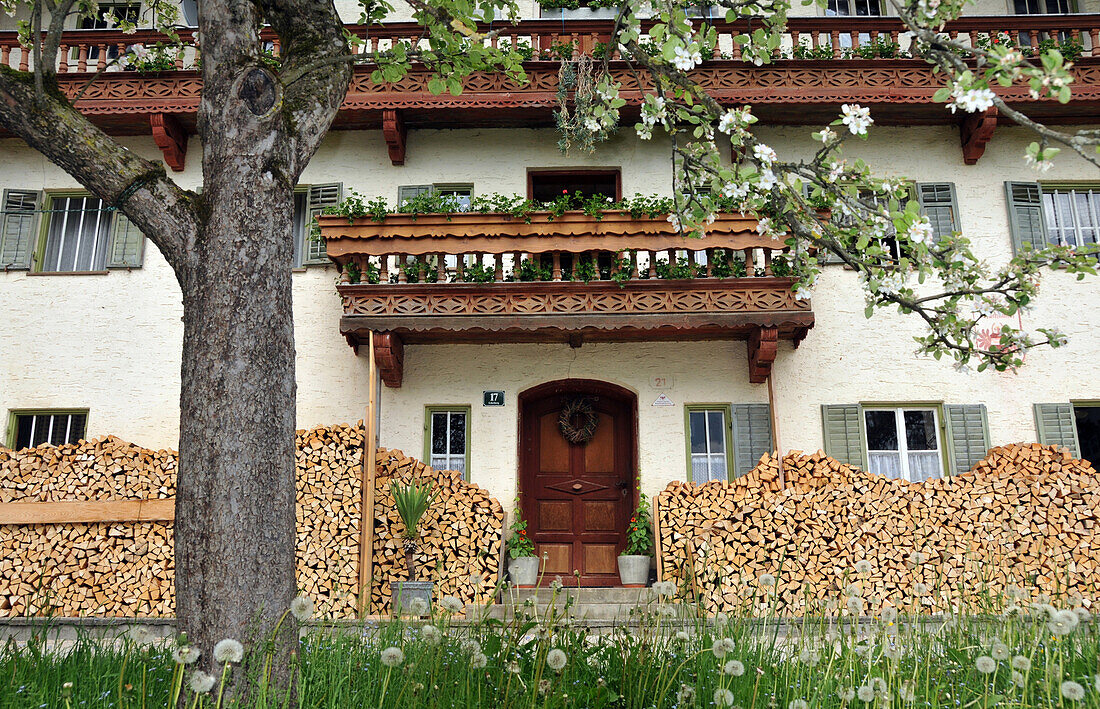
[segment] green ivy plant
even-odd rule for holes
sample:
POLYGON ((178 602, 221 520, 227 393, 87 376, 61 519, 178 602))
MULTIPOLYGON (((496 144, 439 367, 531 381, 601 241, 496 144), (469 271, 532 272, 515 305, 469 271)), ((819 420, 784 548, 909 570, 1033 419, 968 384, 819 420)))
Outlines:
POLYGON ((523 518, 518 499, 513 510, 509 536, 506 543, 508 555, 512 559, 524 557, 531 557, 535 555, 535 545, 528 535, 527 529, 528 523, 523 518))

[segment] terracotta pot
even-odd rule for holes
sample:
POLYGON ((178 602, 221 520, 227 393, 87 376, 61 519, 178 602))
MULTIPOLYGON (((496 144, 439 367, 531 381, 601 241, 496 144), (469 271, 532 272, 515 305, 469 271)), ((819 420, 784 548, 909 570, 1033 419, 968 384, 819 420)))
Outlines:
POLYGON ((508 564, 508 571, 513 585, 524 587, 532 587, 537 583, 539 568, 539 558, 536 556, 527 556, 511 559, 508 564))

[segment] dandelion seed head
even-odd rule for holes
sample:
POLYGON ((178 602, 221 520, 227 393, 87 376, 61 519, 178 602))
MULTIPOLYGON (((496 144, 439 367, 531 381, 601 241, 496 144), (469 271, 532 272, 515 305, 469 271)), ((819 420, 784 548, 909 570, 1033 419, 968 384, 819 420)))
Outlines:
POLYGON ((856 696, 856 689, 849 687, 843 687, 838 690, 838 696, 843 703, 851 702, 856 696))
POLYGON ((1015 655, 1011 661, 1011 666, 1015 669, 1024 672, 1031 670, 1032 662, 1027 656, 1020 655, 1015 655))
POLYGON ((547 666, 548 666, 555 671, 561 671, 565 666, 567 662, 567 656, 563 650, 555 648, 548 652, 546 659, 547 666))
POLYGON ((729 689, 719 688, 715 690, 713 697, 714 704, 719 707, 733 707, 734 695, 729 689))
POLYGON ((676 631, 675 639, 681 642, 687 642, 690 638, 689 634, 685 631, 676 631))
POLYGON ((896 623, 898 616, 898 610, 892 606, 888 606, 882 609, 881 618, 884 623, 896 623))
POLYGON ((994 641, 991 646, 990 650, 990 654, 993 659, 1000 661, 1008 660, 1010 656, 1010 651, 1007 645, 1000 641, 994 641))
POLYGON ((128 632, 129 636, 136 644, 141 645, 149 644, 156 638, 150 629, 143 625, 137 625, 130 628, 128 632))
POLYGON ((1072 701, 1079 701, 1083 699, 1085 695, 1085 691, 1083 686, 1077 682, 1070 680, 1065 680, 1060 685, 1060 692, 1063 697, 1072 701))
POLYGON ((907 703, 913 703, 916 699, 916 693, 911 682, 904 682, 899 689, 899 695, 902 700, 907 703))
POLYGON ((728 660, 723 666, 723 673, 729 676, 738 677, 743 676, 745 672, 745 666, 740 660, 728 660))
POLYGON ((206 694, 212 691, 216 681, 214 677, 200 670, 197 670, 191 673, 189 680, 189 685, 192 691, 197 694, 206 694))
POLYGON ((468 638, 463 640, 461 644, 463 650, 472 655, 482 652, 480 644, 476 639, 468 638))
POLYGON ((975 667, 980 673, 987 674, 993 673, 997 668, 997 663, 991 656, 982 655, 975 659, 975 667))
POLYGON ((683 705, 695 703, 696 691, 694 687, 682 683, 679 690, 677 693, 677 703, 683 705))
POLYGON ((312 617, 315 608, 314 603, 308 596, 298 596, 290 603, 290 612, 298 621, 304 621, 312 617))
POLYGON ((488 659, 486 655, 482 653, 477 653, 471 657, 470 662, 471 669, 481 669, 487 667, 488 659))
POLYGON ((544 695, 548 694, 551 688, 551 684, 549 680, 545 679, 541 679, 539 683, 538 688, 540 695, 544 695))
POLYGON ((201 654, 201 651, 191 646, 182 646, 174 649, 172 655, 174 662, 178 664, 188 665, 195 662, 201 654))
POLYGON ((214 661, 220 664, 241 662, 243 658, 243 647, 241 643, 233 639, 223 639, 214 646, 213 653, 214 661))
POLYGON ((1078 614, 1071 610, 1057 610, 1051 617, 1047 624, 1048 628, 1053 635, 1060 637, 1068 636, 1076 629, 1080 621, 1078 614))
POLYGON ((799 656, 799 660, 804 664, 806 664, 812 667, 817 665, 820 661, 821 657, 818 651, 807 648, 800 651, 799 656))
POLYGON ((448 613, 455 614, 462 612, 464 608, 462 601, 452 595, 446 595, 440 601, 440 608, 448 613))
POLYGON ((1025 685, 1026 681, 1025 675, 1021 672, 1017 670, 1012 670, 1010 678, 1011 682, 1014 686, 1021 687, 1025 685))
POLYGON ((866 560, 857 561, 854 568, 857 573, 862 575, 871 573, 872 567, 870 561, 866 560))
POLYGON ((809 705, 808 702, 802 699, 796 699, 791 701, 788 705, 788 709, 809 709, 809 705))
POLYGON ((869 685, 862 685, 856 690, 856 695, 863 703, 872 703, 875 699, 875 689, 869 685))
POLYGON ((763 588, 770 588, 775 586, 776 581, 776 577, 769 573, 763 573, 758 578, 758 585, 763 588))
POLYGON ((436 645, 440 642, 442 635, 441 631, 435 625, 427 624, 421 628, 420 633, 422 640, 429 645, 436 645))
POLYGON ((404 662, 404 653, 400 648, 392 646, 383 650, 380 656, 382 664, 387 667, 391 668, 399 666, 404 662))

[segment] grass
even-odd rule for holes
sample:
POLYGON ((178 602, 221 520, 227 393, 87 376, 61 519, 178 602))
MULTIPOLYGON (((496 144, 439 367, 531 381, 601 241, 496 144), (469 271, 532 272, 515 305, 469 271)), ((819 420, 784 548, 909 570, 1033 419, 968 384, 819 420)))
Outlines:
MULTIPOLYGON (((683 607, 682 619, 668 618, 669 605, 642 608, 633 625, 604 636, 592 636, 568 618, 568 600, 539 616, 530 606, 516 620, 457 624, 442 610, 431 618, 314 631, 302 640, 299 656, 299 700, 302 707, 452 708, 663 707, 730 707, 779 709, 899 707, 985 709, 989 707, 1082 709, 1100 707, 1100 640, 1083 605, 1057 611, 1041 597, 1001 600, 998 613, 947 616, 939 619, 895 617, 893 612, 859 622, 845 617, 782 621, 773 617, 691 618, 683 607)), ((166 707, 178 685, 192 706, 217 707, 219 687, 198 695, 189 688, 192 668, 202 666, 216 678, 237 665, 177 665, 173 660, 174 642, 153 644, 126 635, 111 643, 83 636, 62 652, 39 640, 0 649, 0 707, 166 707)), ((277 707, 279 702, 258 700, 252 707, 277 707)))

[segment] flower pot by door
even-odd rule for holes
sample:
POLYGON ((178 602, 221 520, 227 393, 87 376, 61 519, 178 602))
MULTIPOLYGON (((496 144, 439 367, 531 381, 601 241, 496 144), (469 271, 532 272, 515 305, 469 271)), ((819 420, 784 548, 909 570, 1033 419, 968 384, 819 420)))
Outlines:
POLYGON ((414 609, 422 611, 426 614, 430 612, 433 592, 433 583, 421 581, 395 581, 390 583, 392 600, 391 613, 396 616, 401 615, 420 615, 420 613, 413 613, 414 609), (423 602, 422 608, 416 609, 416 598, 423 602))
POLYGON ((618 562, 620 581, 624 587, 644 587, 648 581, 651 557, 647 555, 619 555, 618 562))
POLYGON ((524 557, 518 557, 510 560, 508 564, 508 571, 513 585, 521 587, 532 587, 538 582, 539 561, 539 557, 535 556, 528 556, 524 557))

